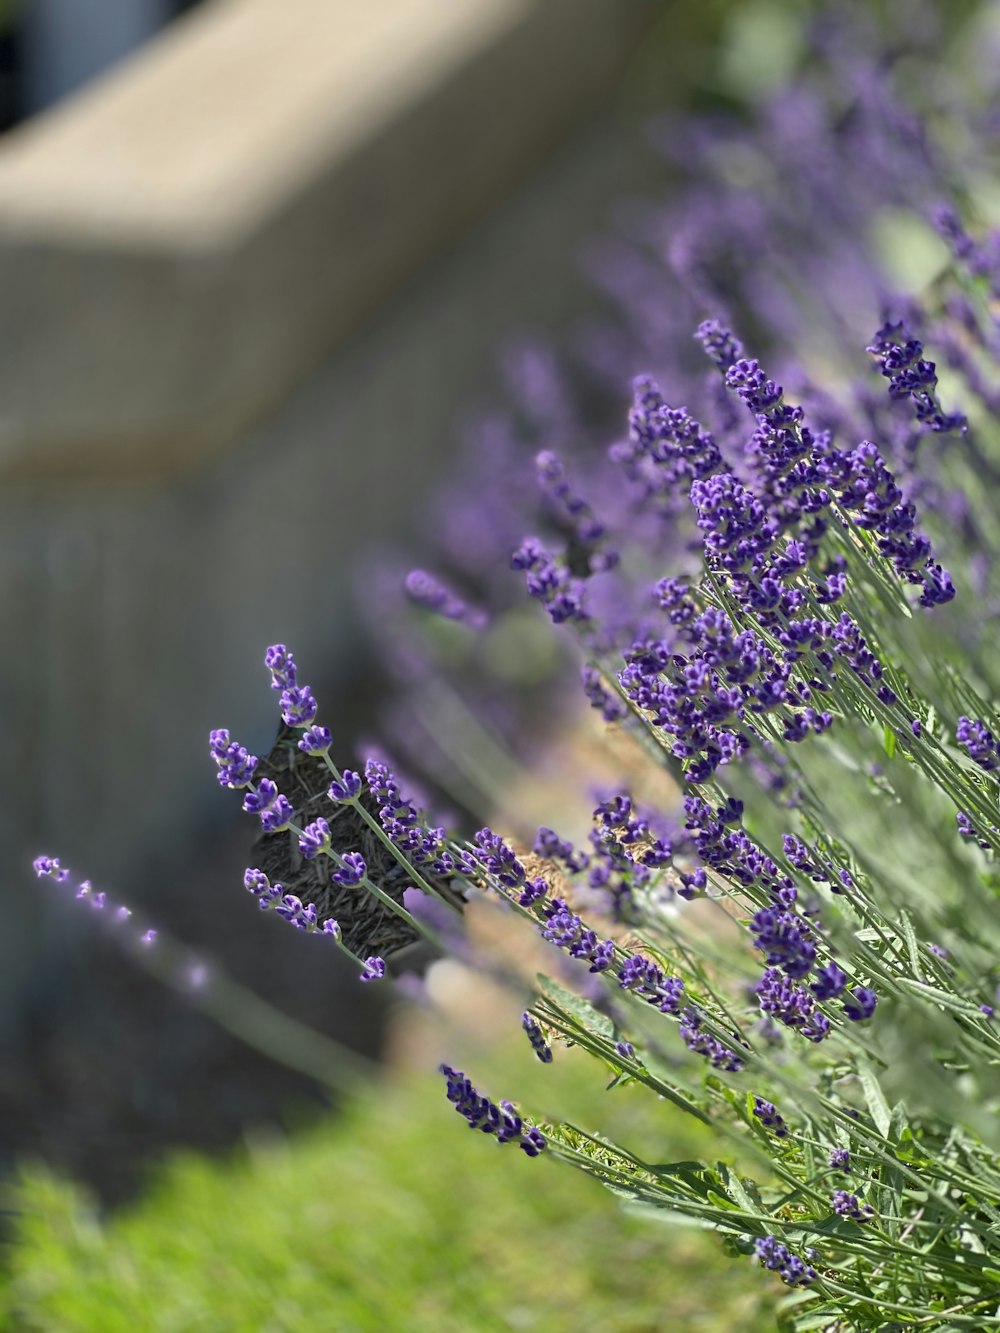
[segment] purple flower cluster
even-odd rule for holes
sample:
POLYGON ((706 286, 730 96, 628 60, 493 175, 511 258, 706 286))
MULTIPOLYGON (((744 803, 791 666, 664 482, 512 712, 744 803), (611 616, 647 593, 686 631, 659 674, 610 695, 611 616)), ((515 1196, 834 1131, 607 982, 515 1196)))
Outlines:
MULTIPOLYGON (((956 814, 956 821, 959 835, 964 838, 975 840, 978 846, 985 851, 991 851, 992 844, 986 838, 982 836, 969 817, 967 812, 959 810, 956 814)), ((998 832, 996 826, 990 826, 995 836, 998 832)))
MULTIPOLYGON (((384 832, 418 869, 428 868, 433 874, 448 875, 455 871, 455 860, 446 847, 446 834, 443 828, 425 826, 422 822, 421 813, 414 804, 402 796, 398 782, 386 764, 370 759, 365 765, 365 777, 370 791, 378 805, 378 816, 384 832)), ((347 783, 347 773, 343 782, 347 783)))
POLYGON ((861 1203, 856 1195, 847 1191, 838 1189, 833 1192, 831 1202, 833 1211, 840 1216, 859 1223, 869 1222, 875 1211, 870 1205, 861 1203))
MULTIPOLYGON (((77 884, 74 894, 75 900, 99 913, 105 922, 118 928, 125 927, 129 933, 128 938, 142 947, 149 947, 156 942, 157 930, 150 928, 137 930, 135 925, 127 926, 134 913, 124 904, 114 905, 103 891, 94 891, 91 881, 84 879, 77 884)), ((69 869, 61 865, 59 858, 43 855, 34 859, 33 868, 38 878, 49 878, 59 884, 65 883, 72 877, 69 869)))
MULTIPOLYGON (((971 719, 964 715, 959 718, 956 733, 956 739, 975 763, 985 771, 992 772, 1000 768, 1000 748, 992 732, 983 721, 971 719)), ((966 833, 960 816, 959 823, 960 832, 966 833)), ((973 833, 970 823, 968 833, 973 833)))
POLYGON ((694 1006, 687 1006, 681 1015, 680 1032, 682 1039, 689 1050, 704 1057, 716 1068, 735 1073, 740 1071, 743 1066, 742 1058, 703 1028, 703 1016, 694 1006))
POLYGON ((875 533, 880 554, 891 561, 897 574, 905 580, 922 587, 919 603, 925 607, 945 604, 955 596, 955 590, 950 575, 934 559, 930 540, 917 531, 915 505, 906 501, 875 444, 865 441, 852 451, 842 454, 835 484, 838 498, 843 508, 853 515, 856 526, 875 533))
POLYGON ((817 1008, 814 996, 776 968, 767 968, 754 989, 761 1011, 788 1027, 798 1031, 810 1041, 817 1042, 824 1040, 829 1034, 831 1029, 830 1021, 822 1011, 817 1008))
POLYGON ((587 884, 590 889, 603 891, 610 900, 609 911, 614 920, 635 923, 642 914, 633 891, 648 881, 652 871, 670 864, 675 855, 689 850, 688 841, 683 834, 679 837, 663 818, 652 811, 636 807, 627 793, 621 791, 596 805, 593 825, 589 835, 592 850, 588 853, 577 849, 550 829, 540 827, 534 847, 536 853, 561 863, 570 875, 587 871, 587 884))
POLYGON ((251 788, 244 799, 242 808, 246 812, 258 815, 262 830, 267 833, 278 833, 288 828, 294 815, 294 810, 287 798, 279 791, 275 783, 269 778, 261 778, 256 788, 251 788))
POLYGON ((322 756, 328 753, 332 743, 331 732, 325 727, 314 724, 307 728, 297 743, 297 748, 308 755, 322 756))
POLYGON ((345 769, 339 778, 334 780, 330 785, 327 792, 328 798, 335 803, 343 803, 357 800, 360 796, 362 789, 362 779, 360 774, 350 769, 345 769))
POLYGON ((447 619, 464 623, 473 628, 483 628, 485 617, 482 612, 471 608, 432 574, 422 569, 413 569, 407 574, 404 585, 407 594, 415 603, 447 619))
POLYGON ((302 855, 307 860, 328 852, 331 847, 331 836, 328 822, 322 818, 318 818, 305 827, 299 839, 299 848, 302 855))
POLYGON ((297 668, 292 654, 285 644, 274 644, 267 649, 265 655, 265 666, 270 672, 272 689, 281 691, 279 703, 283 720, 288 727, 307 728, 316 720, 317 704, 310 687, 298 685, 297 668))
POLYGON ((574 622, 584 626, 589 620, 584 610, 584 581, 572 575, 567 567, 546 550, 537 537, 527 537, 511 558, 511 568, 524 571, 528 593, 542 604, 555 624, 574 622))
POLYGON ((578 915, 574 914, 563 899, 555 898, 544 903, 542 907, 543 923, 540 928, 541 937, 567 952, 569 956, 589 963, 589 972, 596 973, 605 971, 612 965, 614 958, 614 943, 611 939, 599 940, 596 934, 578 915))
POLYGON ((754 946, 763 952, 769 967, 778 966, 790 978, 804 978, 815 966, 817 953, 809 923, 793 911, 770 907, 759 910, 751 920, 749 928, 754 937, 754 946))
POLYGON ((638 808, 626 792, 620 791, 597 805, 594 811, 594 825, 589 834, 592 850, 589 860, 588 884, 590 888, 603 890, 610 896, 612 917, 619 921, 634 921, 642 917, 633 892, 647 883, 653 871, 671 864, 674 856, 687 850, 687 839, 677 839, 663 818, 652 811, 638 808))
POLYGON ((764 1267, 772 1271, 778 1272, 784 1282, 790 1286, 806 1286, 816 1280, 816 1270, 790 1251, 771 1234, 755 1241, 754 1250, 756 1256, 764 1267))
POLYGON ((340 858, 339 868, 332 875, 332 882, 344 888, 352 888, 362 884, 367 875, 367 866, 362 854, 355 852, 348 852, 340 858))
POLYGON ((584 665, 581 669, 581 679, 585 696, 593 708, 600 712, 606 722, 618 722, 627 715, 627 707, 619 696, 611 691, 605 683, 599 671, 591 665, 584 665))
POLYGON ((546 1146, 546 1140, 537 1127, 526 1125, 510 1101, 503 1101, 498 1106, 477 1091, 465 1074, 443 1064, 440 1071, 445 1076, 447 1084, 446 1096, 472 1128, 495 1137, 500 1144, 516 1142, 529 1157, 536 1157, 546 1146))
POLYGON ((692 483, 717 471, 722 466, 722 455, 712 434, 704 429, 684 408, 673 408, 666 401, 658 384, 650 376, 641 376, 633 382, 633 404, 629 412, 627 440, 613 446, 611 457, 624 471, 627 477, 648 495, 672 495, 677 488, 689 489, 692 483))
POLYGON ((544 898, 548 890, 548 886, 543 878, 528 879, 525 867, 505 840, 487 826, 476 833, 474 840, 477 850, 473 855, 478 862, 506 891, 519 893, 518 903, 526 907, 544 898))
MULTIPOLYGON (((834 960, 820 965, 815 928, 796 907, 798 893, 793 880, 738 825, 743 809, 735 799, 714 808, 693 794, 685 798, 686 828, 692 833, 696 854, 717 873, 745 887, 757 886, 768 891, 773 904, 760 910, 751 918, 750 929, 756 947, 764 954, 767 967, 755 990, 761 1011, 817 1043, 829 1035, 832 1026, 815 1002, 834 999, 846 988, 847 976, 834 960), (796 984, 812 973, 815 978, 808 990, 796 984)), ((786 834, 782 845, 791 864, 814 880, 830 882, 835 893, 850 885, 849 873, 820 865, 799 838, 786 834)), ((845 1016, 855 1019, 866 1006, 851 1000, 844 1005, 845 1016)), ((870 1010, 860 1015, 869 1018, 874 1011, 874 993, 865 991, 872 999, 870 1010)))
POLYGON ((639 998, 656 1007, 661 1012, 674 1015, 679 1013, 684 1000, 685 988, 680 978, 667 976, 656 963, 639 953, 627 957, 618 969, 617 976, 620 988, 636 994, 639 998))
POLYGON ((866 1021, 872 1017, 877 1006, 877 994, 869 988, 863 987, 855 987, 849 994, 849 998, 843 1003, 843 1011, 848 1019, 855 1022, 861 1022, 866 1021))
MULTIPOLYGON (((917 531, 915 506, 904 498, 875 445, 867 441, 851 450, 836 449, 828 432, 815 437, 803 421, 803 410, 783 402, 781 387, 768 379, 756 361, 738 360, 726 372, 726 385, 736 391, 756 417, 757 429, 746 452, 751 466, 762 486, 760 507, 767 520, 761 528, 755 527, 755 541, 764 551, 779 533, 789 532, 794 539, 766 562, 758 561, 754 571, 757 580, 801 572, 816 557, 827 520, 818 517, 834 496, 858 526, 876 533, 879 552, 907 582, 921 586, 920 605, 927 607, 943 604, 955 595, 949 574, 935 562, 930 541, 917 531), (809 527, 801 526, 810 517, 809 527)), ((836 601, 846 587, 843 569, 828 571, 819 600, 836 601)))
POLYGON ((829 1158, 829 1163, 830 1167, 845 1174, 850 1172, 851 1168, 851 1164, 850 1153, 848 1149, 841 1147, 835 1147, 830 1151, 829 1158))
POLYGON ((529 1012, 525 1011, 522 1016, 522 1027, 537 1058, 543 1063, 552 1063, 553 1053, 540 1025, 529 1012))
POLYGON ((249 786, 258 764, 258 759, 231 738, 229 731, 225 729, 215 729, 210 732, 210 754, 217 767, 217 779, 220 785, 233 789, 240 789, 249 786))
POLYGON ((297 929, 310 933, 320 932, 339 940, 341 933, 338 923, 331 917, 320 922, 315 904, 303 904, 297 896, 285 893, 283 885, 279 883, 272 884, 264 872, 256 868, 247 868, 244 877, 244 887, 256 899, 261 910, 272 909, 284 920, 297 929))
POLYGON ((589 862, 587 854, 576 849, 570 841, 561 839, 555 831, 545 826, 539 826, 533 846, 533 852, 546 859, 561 862, 569 873, 577 873, 586 869, 589 862))
POLYGON ((759 1120, 765 1128, 771 1131, 776 1138, 783 1138, 788 1137, 787 1125, 773 1103, 756 1096, 754 1101, 753 1114, 759 1120))
POLYGON ((699 796, 691 794, 684 798, 685 827, 691 835, 695 852, 701 861, 722 877, 733 880, 743 887, 759 886, 770 894, 776 905, 788 908, 796 899, 795 882, 774 860, 754 842, 740 825, 743 811, 743 803, 731 797, 723 804, 712 807, 699 796))
POLYGON ((367 983, 384 979, 386 972, 386 965, 384 960, 377 956, 369 956, 364 961, 362 971, 359 977, 360 982, 367 983))
POLYGON ((909 398, 913 403, 918 421, 929 426, 933 432, 940 433, 966 430, 967 420, 962 414, 944 414, 937 397, 937 379, 935 363, 923 359, 923 345, 919 340, 908 335, 905 325, 901 322, 885 322, 877 331, 870 346, 866 350, 876 358, 881 373, 889 382, 889 396, 895 399, 909 398))

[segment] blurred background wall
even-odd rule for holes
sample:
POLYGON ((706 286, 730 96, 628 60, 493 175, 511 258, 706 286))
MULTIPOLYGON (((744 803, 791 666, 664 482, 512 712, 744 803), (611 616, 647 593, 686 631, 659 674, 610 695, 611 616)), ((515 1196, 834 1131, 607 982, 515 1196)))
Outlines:
POLYGON ((0 611, 13 650, 3 655, 4 762, 9 775, 0 838, 9 896, 0 972, 8 989, 22 984, 40 935, 39 905, 25 878, 30 855, 47 846, 103 882, 136 893, 153 848, 182 846, 186 830, 223 808, 204 751, 209 726, 228 725, 251 745, 268 747, 276 717, 259 661, 266 642, 287 637, 311 671, 332 673, 353 652, 346 612, 351 552, 414 519, 414 501, 448 450, 452 415, 486 374, 497 337, 520 322, 558 318, 572 298, 574 240, 599 221, 601 201, 640 172, 641 151, 594 125, 657 7, 637 0, 480 0, 472 6, 405 0, 370 7, 344 0, 214 0, 120 59, 170 16, 166 2, 79 4, 45 0, 20 6, 25 112, 78 89, 42 114, 28 117, 0 143, 0 461, 3 512, 0 611))
MULTIPOLYGON (((240 852, 211 864, 204 838, 239 819, 232 794, 217 790, 205 747, 209 727, 226 725, 257 753, 267 753, 278 721, 260 658, 268 642, 288 640, 311 681, 325 689, 324 718, 351 728, 352 697, 336 685, 359 674, 351 605, 358 552, 420 527, 422 499, 454 447, 456 414, 489 383, 499 341, 524 326, 552 327, 586 305, 576 266, 577 245, 600 226, 611 200, 660 176, 636 129, 638 62, 651 33, 658 34, 658 102, 683 86, 697 29, 712 24, 717 8, 656 0, 391 0, 372 7, 353 0, 89 0, 10 0, 0 11, 0 293, 0 622, 8 648, 0 657, 0 756, 7 779, 0 814, 5 929, 0 936, 0 1054, 5 1072, 40 1062, 39 1023, 57 1026, 82 1005, 79 987, 109 963, 70 914, 35 887, 29 861, 45 849, 110 891, 164 913, 187 893, 191 932, 246 941, 248 980, 278 970, 276 949, 298 978, 296 946, 238 913, 240 852)), ((131 1098, 163 1103, 170 1124, 169 1100, 140 1087, 131 1098)), ((90 1098, 64 1090, 58 1073, 45 1096, 90 1098)), ((20 1109, 25 1124, 37 1121, 30 1095, 20 1109)))

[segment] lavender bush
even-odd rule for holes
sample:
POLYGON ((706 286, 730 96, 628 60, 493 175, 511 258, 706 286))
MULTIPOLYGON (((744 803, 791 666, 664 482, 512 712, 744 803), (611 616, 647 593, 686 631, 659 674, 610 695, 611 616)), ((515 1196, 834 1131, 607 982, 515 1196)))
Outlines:
MULTIPOLYGON (((448 492, 444 575, 413 570, 405 593, 422 611, 474 637, 495 633, 498 547, 549 617, 583 676, 580 694, 619 735, 620 788, 600 794, 584 839, 542 826, 523 847, 487 826, 470 838, 430 822, 384 756, 346 768, 287 647, 272 646, 265 661, 280 699, 286 767, 310 774, 308 800, 283 792, 274 772, 222 730, 210 738, 220 783, 239 792, 268 846, 313 866, 307 900, 255 864, 244 881, 258 905, 351 958, 363 983, 405 972, 414 943, 517 985, 519 956, 485 950, 465 928, 471 901, 491 903, 546 944, 550 964, 533 978, 524 1017, 525 1056, 552 1065, 570 1045, 590 1055, 611 1091, 633 1084, 661 1100, 664 1124, 690 1116, 718 1136, 720 1161, 652 1162, 596 1131, 486 1094, 468 1073, 444 1065, 445 1095, 471 1127, 534 1158, 553 1157, 595 1177, 634 1206, 716 1229, 728 1248, 790 1287, 783 1318, 793 1330, 1000 1328, 1000 1221, 997 853, 1000 849, 1000 673, 992 647, 1000 532, 990 490, 1000 476, 1000 237, 982 226, 954 168, 979 172, 977 132, 948 139, 946 105, 908 112, 877 62, 825 32, 827 66, 845 75, 818 139, 815 96, 794 88, 775 104, 771 143, 798 167, 747 191, 702 181, 685 225, 669 226, 668 264, 693 316, 679 350, 675 304, 664 310, 663 268, 641 256, 664 232, 643 215, 641 244, 617 248, 597 265, 632 321, 588 334, 591 375, 607 373, 653 342, 660 375, 635 379, 625 433, 604 452, 570 449, 578 410, 541 371, 532 386, 547 425, 532 480, 448 492), (948 249, 919 298, 895 296, 859 235, 883 205, 915 208, 948 249), (761 347, 783 368, 774 376, 752 353, 761 347), (529 510, 540 535, 513 534, 529 510), (689 345, 709 374, 691 370, 689 345)), ((482 466, 508 465, 522 446, 496 447, 482 466)), ((41 857, 38 873, 64 880, 58 861, 41 857)), ((422 690, 432 678, 426 655, 417 655, 422 690)), ((695 128, 694 142, 733 143, 695 128)))

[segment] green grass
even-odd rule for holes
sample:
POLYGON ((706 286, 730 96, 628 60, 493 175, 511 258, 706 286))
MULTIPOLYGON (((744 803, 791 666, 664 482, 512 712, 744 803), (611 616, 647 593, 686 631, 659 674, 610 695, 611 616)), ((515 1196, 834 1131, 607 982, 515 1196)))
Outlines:
MULTIPOLYGON (((256 1143, 224 1163, 188 1156, 164 1169, 138 1204, 103 1223, 80 1190, 36 1168, 25 1174, 16 1203, 20 1213, 0 1281, 0 1326, 28 1330, 181 1333, 246 1330, 297 1333, 375 1331, 566 1330, 574 1333, 676 1329, 708 1333, 774 1329, 774 1284, 747 1261, 726 1260, 711 1236, 627 1215, 599 1185, 544 1157, 534 1161, 467 1128, 444 1099, 441 1081, 407 1080, 363 1092, 344 1113, 289 1139, 256 1143)), ((663 1107, 631 1100, 631 1091, 606 1099, 656 1138, 663 1107)), ((689 1131, 670 1129, 667 1151, 687 1156, 706 1146, 689 1131)))

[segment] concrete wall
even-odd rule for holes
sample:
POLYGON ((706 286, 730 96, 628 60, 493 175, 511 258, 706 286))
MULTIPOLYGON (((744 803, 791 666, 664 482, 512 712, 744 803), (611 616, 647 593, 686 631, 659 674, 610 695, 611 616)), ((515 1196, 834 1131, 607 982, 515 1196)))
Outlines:
MULTIPOLYGON (((251 745, 269 746, 276 716, 259 658, 267 642, 287 638, 312 676, 331 674, 353 649, 345 608, 352 551, 414 522, 420 494, 449 450, 453 415, 487 379, 497 338, 520 324, 559 320, 579 298, 573 244, 599 223, 608 199, 644 178, 650 163, 635 137, 589 123, 597 99, 619 76, 651 10, 637 0, 476 0, 387 0, 377 8, 340 0, 218 0, 183 20, 108 77, 17 131, 0 148, 0 623, 5 631, 0 750, 7 779, 0 817, 5 929, 0 939, 0 974, 7 989, 24 983, 43 934, 67 928, 64 913, 43 909, 26 865, 43 848, 133 897, 194 827, 224 809, 204 748, 209 726, 228 725, 251 745)), ((331 721, 350 701, 326 700, 331 721)))

